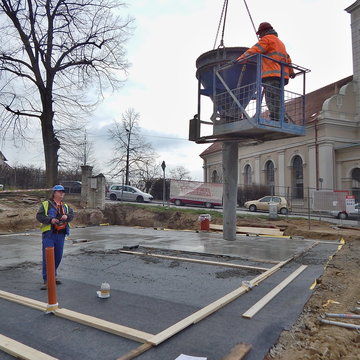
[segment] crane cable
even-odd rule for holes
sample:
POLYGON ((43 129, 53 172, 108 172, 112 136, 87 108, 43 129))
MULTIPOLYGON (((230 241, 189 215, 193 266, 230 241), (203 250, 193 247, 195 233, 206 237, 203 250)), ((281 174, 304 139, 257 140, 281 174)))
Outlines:
POLYGON ((259 38, 257 34, 257 31, 255 26, 250 12, 247 4, 246 0, 244 0, 244 3, 248 13, 250 19, 255 33, 257 38, 258 40, 259 38))
POLYGON ((216 46, 217 38, 218 38, 221 25, 222 21, 223 22, 223 26, 221 38, 220 42, 219 47, 224 47, 224 37, 226 20, 228 4, 228 0, 224 0, 224 2, 220 18, 216 35, 213 48, 214 50, 216 46))
MULTIPOLYGON (((219 46, 218 45, 219 48, 224 47, 224 36, 225 30, 226 20, 228 5, 228 0, 224 0, 224 2, 220 18, 216 35, 214 43, 213 49, 215 49, 217 40, 219 35, 221 24, 223 21, 223 25, 221 38, 219 46)), ((258 36, 256 33, 257 31, 252 18, 249 8, 247 4, 246 0, 244 0, 244 3, 249 17, 253 27, 255 33, 258 40, 258 36)))

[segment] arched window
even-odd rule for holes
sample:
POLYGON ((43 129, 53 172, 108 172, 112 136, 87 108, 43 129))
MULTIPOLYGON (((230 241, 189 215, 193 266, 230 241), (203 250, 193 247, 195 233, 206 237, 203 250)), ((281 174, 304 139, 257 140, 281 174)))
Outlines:
POLYGON ((219 181, 219 179, 218 174, 216 170, 215 169, 212 173, 211 180, 212 183, 218 183, 219 181))
POLYGON ((248 164, 247 164, 244 169, 244 184, 247 185, 251 185, 252 183, 252 175, 251 166, 248 164))
POLYGON ((292 194, 293 198, 299 199, 303 199, 304 198, 303 177, 303 163, 302 159, 299 155, 295 155, 293 159, 292 164, 292 194))
POLYGON ((352 182, 352 193, 355 197, 356 198, 356 202, 359 202, 360 200, 360 168, 354 168, 352 171, 352 176, 351 174, 352 182))
POLYGON ((267 161, 265 165, 265 169, 266 185, 269 185, 270 195, 274 195, 275 178, 274 171, 274 163, 270 160, 268 161, 267 161))

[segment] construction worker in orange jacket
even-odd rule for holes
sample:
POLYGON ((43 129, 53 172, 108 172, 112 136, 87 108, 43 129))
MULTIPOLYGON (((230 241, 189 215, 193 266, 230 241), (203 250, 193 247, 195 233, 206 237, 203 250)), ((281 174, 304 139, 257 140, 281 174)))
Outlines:
POLYGON ((291 59, 286 50, 285 46, 282 41, 278 38, 278 35, 269 22, 264 22, 259 25, 257 33, 260 39, 257 43, 235 60, 235 62, 245 59, 250 56, 259 53, 272 58, 262 57, 262 83, 264 87, 266 102, 270 112, 270 119, 278 121, 280 120, 280 101, 281 77, 283 72, 284 84, 287 85, 289 78, 294 78, 295 76, 293 68, 279 64, 277 61, 291 65, 291 59))

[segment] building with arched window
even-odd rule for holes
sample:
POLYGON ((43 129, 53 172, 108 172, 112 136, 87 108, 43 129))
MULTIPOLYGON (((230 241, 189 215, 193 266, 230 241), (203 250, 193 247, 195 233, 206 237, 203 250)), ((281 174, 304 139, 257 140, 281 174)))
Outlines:
MULTIPOLYGON (((306 135, 302 136, 279 140, 260 142, 254 145, 239 146, 238 169, 239 167, 238 181, 239 185, 268 185, 276 195, 284 195, 296 200, 300 206, 303 200, 311 191, 323 189, 340 190, 347 190, 356 196, 357 201, 360 201, 360 56, 360 0, 346 9, 351 15, 353 54, 353 75, 321 88, 306 95, 306 110, 305 114, 306 126, 306 135)), ((214 169, 222 179, 222 142, 215 142, 199 155, 203 158, 204 181, 210 181, 214 169)))

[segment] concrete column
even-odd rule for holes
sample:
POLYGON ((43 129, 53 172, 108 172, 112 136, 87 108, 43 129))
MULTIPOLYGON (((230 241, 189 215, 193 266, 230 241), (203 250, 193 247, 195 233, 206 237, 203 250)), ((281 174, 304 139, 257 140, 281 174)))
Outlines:
POLYGON ((278 153, 278 179, 279 191, 279 195, 283 195, 284 196, 286 195, 285 180, 285 153, 286 152, 282 151, 278 153))
POLYGON ((322 189, 334 189, 334 184, 333 180, 334 178, 334 159, 333 154, 334 156, 333 144, 329 143, 319 144, 319 178, 323 178, 322 189))
POLYGON ((357 118, 359 121, 360 107, 360 1, 355 1, 352 5, 345 9, 351 16, 351 23, 352 45, 353 69, 353 78, 355 82, 356 94, 357 99, 356 103, 357 109, 357 118))
POLYGON ((88 207, 88 202, 90 190, 90 179, 92 175, 92 171, 93 167, 92 166, 84 165, 85 166, 81 166, 82 173, 81 196, 80 202, 81 206, 86 207, 88 207))
POLYGON ((97 187, 95 193, 95 207, 100 209, 103 210, 105 209, 105 176, 102 174, 100 174, 96 176, 97 182, 97 187))
POLYGON ((316 157, 316 147, 317 146, 313 145, 308 148, 308 169, 307 173, 308 177, 308 187, 313 188, 311 189, 316 189, 317 185, 317 181, 316 176, 317 178, 316 165, 317 160, 316 157))
POLYGON ((236 209, 237 205, 238 163, 238 142, 223 142, 223 157, 222 164, 223 168, 223 186, 224 184, 223 193, 223 238, 226 240, 236 240, 236 209))
POLYGON ((260 174, 261 176, 260 161, 260 157, 258 156, 256 157, 255 158, 254 176, 254 178, 255 184, 259 184, 261 183, 261 179, 260 174))

